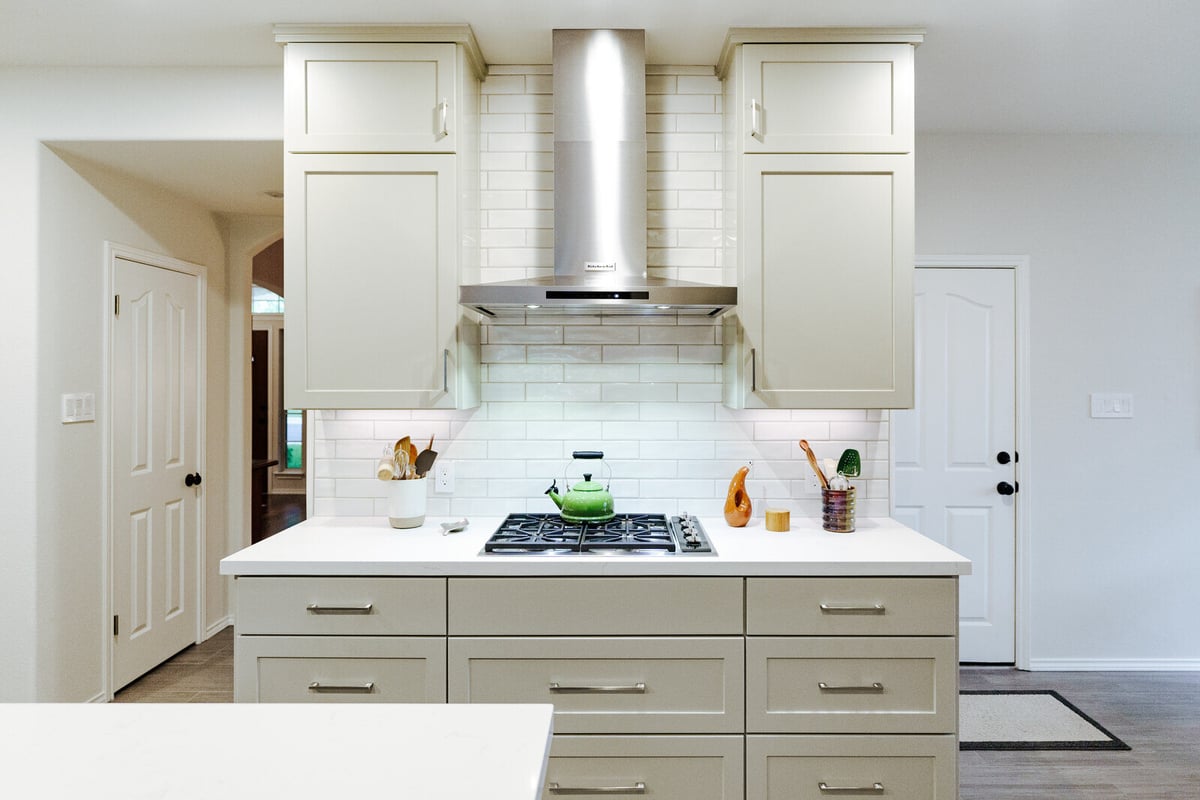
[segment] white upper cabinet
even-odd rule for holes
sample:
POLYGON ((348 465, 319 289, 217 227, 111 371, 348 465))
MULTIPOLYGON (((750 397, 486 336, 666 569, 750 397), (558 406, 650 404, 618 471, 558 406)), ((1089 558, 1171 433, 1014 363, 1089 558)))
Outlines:
POLYGON ((906 44, 748 44, 743 46, 738 135, 744 153, 908 153, 913 149, 913 47, 906 44))
POLYGON ((724 403, 733 408, 909 408, 913 401, 912 271, 914 254, 913 47, 922 36, 910 30, 737 29, 730 34, 719 68, 725 84, 725 270, 739 286, 739 306, 723 318, 724 403))
POLYGON ((486 68, 468 26, 277 26, 276 39, 286 44, 285 97, 285 298, 284 401, 289 408, 470 408, 479 404, 479 321, 457 304, 457 285, 477 279, 479 210, 479 82, 486 68))
POLYGON ((287 73, 285 138, 289 152, 455 152, 457 148, 456 112, 460 101, 456 94, 456 45, 449 43, 293 43, 286 48, 287 73))

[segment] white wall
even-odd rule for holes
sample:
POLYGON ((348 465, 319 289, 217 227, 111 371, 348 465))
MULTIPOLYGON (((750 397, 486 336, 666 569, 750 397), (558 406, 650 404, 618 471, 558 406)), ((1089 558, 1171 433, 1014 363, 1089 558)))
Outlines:
POLYGON ((1021 502, 1031 504, 1031 655, 1033 668, 1200 668, 1200 570, 1200 237, 1200 137, 979 135, 930 134, 917 138, 917 251, 923 254, 1012 253, 1029 255, 1031 267, 1031 453, 1021 453, 1021 502), (1134 394, 1134 419, 1090 419, 1088 394, 1099 390, 1134 394))
POLYGON ((209 268, 209 429, 207 479, 210 527, 221 539, 205 557, 211 586, 209 615, 224 617, 228 610, 215 566, 225 541, 224 501, 227 333, 223 245, 212 215, 148 186, 85 168, 82 176, 41 144, 56 140, 178 140, 277 139, 281 136, 282 82, 278 69, 0 69, 0 107, 5 108, 5 124, 0 127, 0 170, 5 176, 5 191, 0 194, 0 236, 7 246, 5 270, 0 271, 0 289, 11 302, 0 323, 0 367, 10 378, 0 422, 6 452, 0 462, 0 504, 5 510, 0 561, 0 700, 88 700, 104 694, 95 645, 101 640, 98 549, 100 455, 96 425, 61 426, 57 416, 58 396, 67 391, 95 391, 100 402, 102 240, 109 239, 201 263, 209 268))

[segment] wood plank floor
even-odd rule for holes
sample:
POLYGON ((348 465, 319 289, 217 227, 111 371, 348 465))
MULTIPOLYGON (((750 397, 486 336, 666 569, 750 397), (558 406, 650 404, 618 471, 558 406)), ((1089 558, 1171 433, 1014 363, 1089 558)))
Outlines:
MULTIPOLYGON (((1200 673, 1022 672, 1010 669, 965 667, 960 671, 962 689, 1054 689, 1133 748, 1130 752, 1096 751, 970 751, 959 753, 961 800, 1194 800, 1200 799, 1200 673)), ((207 641, 187 649, 117 694, 116 702, 232 702, 233 628, 228 628, 207 641)))

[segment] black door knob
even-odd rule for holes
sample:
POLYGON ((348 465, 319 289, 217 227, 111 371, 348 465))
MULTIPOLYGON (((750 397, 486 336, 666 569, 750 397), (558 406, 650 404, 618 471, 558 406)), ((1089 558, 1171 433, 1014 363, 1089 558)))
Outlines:
POLYGON ((1016 491, 1015 487, 1011 484, 1005 481, 1001 481, 997 485, 996 489, 999 494, 1005 496, 1013 495, 1016 491))
POLYGON ((998 463, 1002 465, 1010 463, 1011 459, 1010 454, 1006 451, 1002 451, 997 454, 996 458, 998 463))
POLYGON ((189 487, 201 485, 202 477, 198 472, 194 474, 190 473, 185 476, 185 486, 189 487))

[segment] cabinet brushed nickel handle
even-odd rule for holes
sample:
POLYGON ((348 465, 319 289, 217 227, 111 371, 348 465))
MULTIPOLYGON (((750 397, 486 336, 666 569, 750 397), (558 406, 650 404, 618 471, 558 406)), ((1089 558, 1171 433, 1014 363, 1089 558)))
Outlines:
POLYGON ((821 692, 836 693, 882 693, 884 689, 883 683, 875 682, 869 685, 855 686, 851 685, 847 686, 835 686, 829 685, 823 682, 818 682, 818 686, 821 692))
POLYGON ((450 357, 450 353, 449 349, 444 349, 443 354, 443 393, 448 392, 448 362, 450 357))
POLYGON ((617 693, 644 694, 647 688, 644 681, 629 685, 561 685, 555 681, 548 684, 549 691, 553 693, 617 693))
POLYGON ((885 613, 885 606, 881 604, 877 604, 865 606, 832 604, 820 603, 819 607, 822 613, 829 614, 871 614, 876 615, 885 613))
POLYGON ((639 781, 630 786, 569 787, 565 787, 555 782, 547 783, 549 793, 557 795, 597 795, 620 794, 646 794, 647 787, 645 782, 639 781))
POLYGON ((751 392, 756 392, 756 351, 753 347, 750 352, 751 368, 751 392))
POLYGON ((761 140, 763 138, 761 126, 762 106, 756 99, 752 99, 750 104, 751 118, 751 130, 750 135, 754 138, 761 140))
POLYGON ((314 681, 308 685, 308 690, 313 693, 330 693, 361 694, 372 693, 375 685, 372 681, 364 684, 352 684, 346 685, 328 684, 324 684, 314 681))
POLYGON ((347 606, 325 606, 318 604, 309 604, 306 608, 309 614, 320 615, 334 615, 338 614, 347 615, 357 615, 370 614, 373 609, 373 603, 368 603, 363 605, 347 606))
POLYGON ((444 137, 448 136, 448 104, 446 98, 443 98, 438 106, 439 120, 439 136, 444 137))
POLYGON ((885 791, 883 784, 876 782, 869 786, 852 787, 848 786, 831 786, 823 782, 818 782, 819 791, 826 794, 881 794, 885 791))

